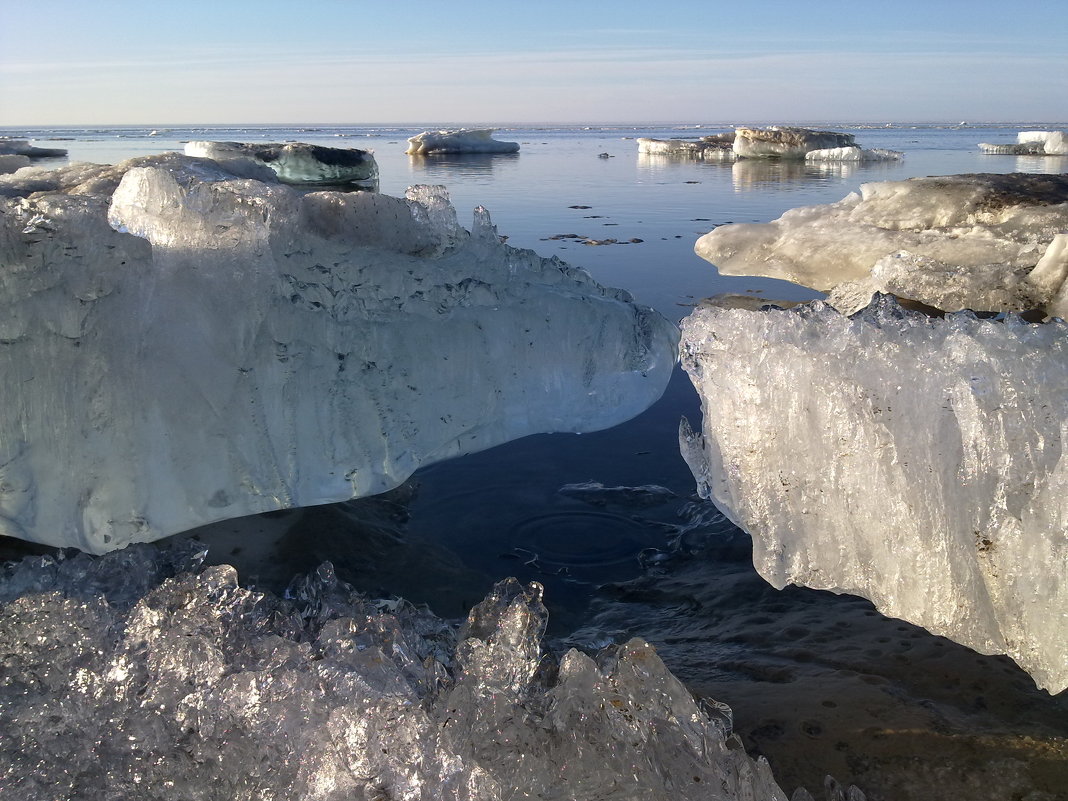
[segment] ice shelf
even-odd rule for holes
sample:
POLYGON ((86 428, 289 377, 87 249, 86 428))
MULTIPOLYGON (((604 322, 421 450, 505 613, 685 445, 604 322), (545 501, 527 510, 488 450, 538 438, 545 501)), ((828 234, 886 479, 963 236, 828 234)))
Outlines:
POLYGON ((861 313, 848 318, 821 301, 787 310, 726 308, 707 303, 683 321, 682 361, 702 399, 703 433, 694 433, 685 420, 680 433, 681 448, 701 492, 754 537, 754 566, 775 587, 793 584, 866 596, 885 614, 900 617, 986 654, 1007 653, 1051 693, 1068 687, 1068 361, 1068 325, 1060 320, 1030 325, 1014 315, 997 321, 961 311, 941 319, 903 310, 890 296, 880 295, 861 313))
POLYGON ((329 563, 292 583, 284 599, 242 588, 232 566, 198 567, 202 552, 138 545, 101 557, 29 558, 0 570, 0 642, 5 643, 0 702, 0 779, 5 801, 37 801, 44 798, 254 801, 372 799, 475 801, 532 798, 596 801, 787 801, 764 758, 750 759, 722 714, 710 719, 647 643, 637 638, 591 655, 572 649, 558 659, 542 646, 547 616, 540 585, 501 581, 458 628, 400 599, 371 600, 337 579, 329 563))
POLYGON ((190 141, 185 144, 184 151, 186 155, 212 159, 223 164, 238 159, 249 159, 266 166, 275 172, 281 182, 296 185, 317 185, 336 186, 346 184, 355 184, 372 188, 377 188, 378 170, 376 160, 370 151, 357 149, 333 148, 303 143, 247 143, 220 141, 190 141))
POLYGON ((588 431, 609 427, 640 413, 661 395, 676 359, 678 329, 624 292, 602 287, 583 271, 503 244, 484 209, 476 210, 471 233, 461 227, 442 187, 414 187, 404 199, 373 193, 303 192, 281 185, 268 168, 243 159, 226 164, 170 153, 109 166, 76 164, 54 172, 27 168, 0 179, 0 374, 6 388, 0 410, 0 534, 97 553, 155 539, 214 520, 375 494, 398 485, 418 467, 537 432, 588 431))
POLYGON ((792 209, 770 223, 723 225, 698 239, 694 250, 725 274, 762 275, 790 280, 823 291, 831 291, 834 306, 849 313, 865 306, 874 292, 887 292, 948 311, 964 309, 999 311, 1036 309, 1062 315, 1068 266, 1060 237, 1068 228, 1068 175, 976 174, 917 178, 900 181, 866 183, 838 203, 792 209))
POLYGON ((477 154, 514 153, 519 151, 520 147, 519 143, 496 140, 491 137, 495 129, 459 129, 452 130, 426 131, 408 139, 409 146, 405 153, 412 155, 425 155, 437 153, 466 153, 477 154))

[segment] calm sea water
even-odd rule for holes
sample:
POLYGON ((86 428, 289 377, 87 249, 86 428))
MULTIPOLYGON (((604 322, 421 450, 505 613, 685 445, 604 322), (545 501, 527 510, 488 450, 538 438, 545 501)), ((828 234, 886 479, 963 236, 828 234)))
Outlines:
MULTIPOLYGON (((801 726, 805 737, 835 724, 817 721, 812 710, 771 716, 744 688, 757 688, 761 698, 777 698, 769 688, 787 685, 779 705, 797 705, 799 690, 788 685, 831 672, 840 678, 812 702, 822 715, 837 704, 830 698, 892 684, 893 694, 927 711, 933 702, 953 708, 937 721, 915 716, 906 725, 935 728, 951 718, 966 730, 1004 729, 1026 735, 1032 720, 1068 713, 1065 698, 1054 708, 1008 660, 985 658, 878 615, 865 602, 801 590, 778 593, 764 586, 748 564, 748 541, 706 504, 693 503, 694 481, 677 450, 679 417, 700 418, 699 402, 685 375, 678 370, 663 398, 640 417, 612 430, 583 435, 540 435, 420 470, 403 493, 385 502, 343 504, 206 527, 197 533, 212 549, 211 558, 237 565, 246 579, 277 590, 296 572, 332 559, 340 576, 371 592, 403 595, 449 617, 463 614, 497 580, 508 575, 543 582, 556 634, 587 643, 639 633, 653 642, 682 680, 735 706, 736 725, 751 750, 776 756, 787 767, 790 753, 775 751, 792 726, 801 726), (675 495, 663 502, 647 494, 628 497, 566 488, 591 481, 606 487, 662 486, 675 495), (824 631, 822 642, 844 638, 846 630, 860 633, 849 660, 805 641, 824 631), (944 658, 945 681, 935 686, 931 671, 904 656, 923 648, 944 658), (1003 699, 990 717, 970 717, 978 692, 1003 699), (246 536, 251 529, 263 533, 258 545, 246 536)), ((904 151, 903 161, 863 165, 813 165, 784 162, 717 164, 638 155, 636 137, 689 138, 732 129, 733 125, 500 127, 495 138, 522 143, 513 155, 408 157, 406 137, 435 127, 359 127, 0 130, 0 134, 35 138, 38 144, 67 147, 72 160, 109 162, 180 147, 186 140, 296 141, 373 150, 380 167, 382 192, 401 195, 412 184, 444 184, 465 224, 475 206, 484 205, 509 243, 583 267, 602 283, 623 288, 676 322, 701 298, 730 291, 792 300, 819 297, 809 289, 770 279, 723 276, 693 253, 694 240, 718 224, 770 221, 792 207, 835 202, 865 183, 929 175, 983 172, 1066 172, 1068 158, 985 156, 976 144, 1013 142, 1018 130, 1068 128, 1066 124, 1015 123, 998 125, 813 126, 855 133, 858 145, 904 151), (566 233, 618 244, 582 245, 566 233)), ((828 771, 838 751, 828 748, 799 760, 791 777, 813 784, 802 763, 816 759, 828 771)), ((865 697, 869 711, 847 721, 854 743, 881 701, 865 697)))

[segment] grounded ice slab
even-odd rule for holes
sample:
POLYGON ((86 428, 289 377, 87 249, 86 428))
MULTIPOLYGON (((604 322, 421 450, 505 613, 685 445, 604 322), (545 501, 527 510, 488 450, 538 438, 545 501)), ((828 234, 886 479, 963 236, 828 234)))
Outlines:
POLYGON ((696 140, 641 138, 637 139, 638 152, 641 154, 667 156, 669 157, 729 162, 737 159, 732 146, 736 134, 732 133, 705 136, 696 140))
POLYGON ((999 155, 1040 155, 1061 156, 1068 155, 1068 133, 1061 131, 1024 131, 1017 134, 1017 144, 996 144, 980 143, 978 146, 983 153, 999 155))
POLYGON ((805 154, 806 161, 834 162, 872 162, 901 160, 904 154, 902 152, 879 148, 865 149, 855 146, 849 146, 812 150, 805 154))
POLYGON ((850 147, 855 145, 855 140, 852 134, 783 126, 771 126, 767 128, 754 128, 742 127, 736 129, 733 147, 736 156, 747 158, 795 158, 804 159, 809 151, 833 148, 850 147))
POLYGON ((750 759, 721 716, 710 719, 647 643, 637 638, 591 657, 573 649, 557 659, 541 646, 547 617, 540 585, 504 580, 476 607, 460 630, 402 600, 369 600, 336 578, 329 563, 292 583, 285 599, 241 588, 231 566, 198 568, 196 554, 135 546, 101 557, 31 558, 0 572, 0 641, 5 643, 0 704, 0 781, 6 801, 35 801, 42 798, 225 799, 229 801, 379 799, 490 801, 521 798, 674 801, 787 801, 765 759, 750 759))
POLYGON ((211 161, 173 154, 136 159, 116 167, 80 164, 55 172, 27 170, 0 178, 0 194, 35 192, 0 201, 0 373, 6 388, 0 410, 0 534, 100 553, 234 516, 366 496, 395 487, 421 466, 537 432, 598 430, 634 417, 661 396, 676 358, 677 328, 624 292, 601 287, 585 271, 502 244, 485 211, 477 209, 471 234, 460 226, 442 188, 415 187, 406 200, 373 193, 301 192, 279 184, 268 169, 248 161, 233 162, 263 179, 238 179, 211 161))
POLYGON ((887 292, 950 311, 966 308, 997 311, 1054 308, 1066 277, 1047 265, 1059 234, 1068 230, 1068 175, 978 174, 917 178, 900 181, 867 183, 838 203, 792 209, 771 223, 723 225, 698 239, 694 250, 725 274, 778 277, 824 291, 837 290, 835 305, 850 313, 864 306, 875 291, 887 292), (1048 268, 1036 270, 1044 258, 1048 268), (1042 272, 1040 282, 1033 273, 1042 272))
POLYGON ((251 159, 272 169, 283 183, 298 185, 322 185, 335 186, 349 183, 374 185, 378 178, 378 166, 372 153, 366 150, 326 147, 303 143, 249 143, 206 141, 186 142, 184 150, 186 155, 212 159, 223 164, 236 159, 251 159))
POLYGON ((868 309, 849 319, 821 302, 789 310, 701 307, 683 321, 682 361, 702 399, 703 434, 695 434, 683 423, 681 449, 701 492, 753 536, 755 568, 775 587, 794 584, 866 596, 880 609, 985 653, 1006 653, 1054 694, 1068 687, 1068 386, 1068 323, 982 320, 966 311, 938 319, 903 310, 888 296, 879 296, 868 309))
POLYGON ((519 143, 496 140, 491 137, 495 129, 461 129, 455 130, 426 131, 408 139, 409 146, 405 153, 413 155, 424 155, 436 153, 470 153, 475 154, 498 153, 514 153, 519 151, 520 147, 519 143))
POLYGON ((25 139, 17 139, 6 137, 0 137, 0 155, 22 155, 31 159, 64 157, 68 155, 68 150, 61 148, 44 148, 32 145, 25 139))

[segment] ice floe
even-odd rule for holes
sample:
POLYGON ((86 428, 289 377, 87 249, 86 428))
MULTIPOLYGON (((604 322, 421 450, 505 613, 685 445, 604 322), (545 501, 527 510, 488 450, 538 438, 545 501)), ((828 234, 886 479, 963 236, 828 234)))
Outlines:
POLYGON ((68 155, 68 150, 61 148, 44 148, 29 144, 29 140, 4 137, 0 137, 0 155, 18 155, 25 156, 31 159, 63 157, 68 155))
POLYGON ((998 144, 980 143, 978 146, 983 153, 995 155, 1040 155, 1063 156, 1068 155, 1068 133, 1061 131, 1024 131, 1017 134, 1017 142, 1013 144, 998 144))
POLYGON ((690 158, 708 161, 730 162, 735 160, 736 156, 733 149, 734 133, 708 135, 697 140, 641 138, 637 138, 638 152, 642 154, 683 158, 690 158))
POLYGON ((459 129, 452 130, 426 131, 408 139, 409 146, 405 153, 413 155, 425 155, 437 153, 468 153, 475 154, 498 153, 514 153, 519 151, 520 147, 519 143, 492 139, 495 129, 459 129))
POLYGON ((903 159, 903 152, 879 148, 865 149, 855 146, 811 150, 806 152, 804 157, 808 161, 843 162, 863 162, 894 161, 903 159))
POLYGON ((1008 654, 1052 693, 1068 687, 1068 505, 1068 326, 1061 320, 1029 325, 1013 315, 1003 320, 981 319, 966 311, 935 319, 903 308, 883 294, 861 313, 848 318, 821 301, 787 310, 727 308, 708 303, 683 321, 682 361, 702 399, 703 433, 694 433, 684 421, 680 446, 701 492, 753 536, 755 568, 774 586, 794 584, 866 596, 886 615, 903 618, 979 651, 1008 654))
POLYGON ((250 159, 271 168, 283 183, 299 185, 321 185, 334 186, 346 184, 356 184, 372 187, 377 186, 378 167, 372 152, 364 150, 326 147, 303 143, 253 143, 202 141, 192 141, 185 144, 185 155, 212 159, 223 164, 238 159, 250 159))
POLYGON ((902 181, 868 183, 836 204, 792 209, 771 223, 723 225, 698 239, 694 250, 725 274, 760 275, 786 279, 823 291, 832 291, 832 302, 849 313, 865 306, 874 291, 883 291, 950 311, 965 308, 996 311, 1037 309, 1063 315, 1068 301, 1064 284, 1068 271, 1061 233, 1068 231, 1068 175, 978 174, 915 178, 902 181))
POLYGON ((766 128, 741 127, 736 129, 733 148, 737 156, 748 158, 805 158, 810 151, 855 146, 855 135, 830 131, 823 131, 787 126, 771 126, 766 128))
POLYGON ((216 162, 173 153, 134 159, 117 166, 76 164, 53 172, 28 168, 0 180, 0 373, 7 388, 0 412, 0 534, 98 552, 158 538, 217 519, 376 494, 399 484, 420 466, 537 432, 601 430, 634 416, 660 397, 675 362, 678 331, 660 315, 562 262, 504 245, 484 209, 476 210, 471 233, 461 227, 442 187, 415 187, 403 199, 374 193, 304 192, 279 184, 272 171, 252 161, 216 162))
POLYGON ((749 758, 722 715, 710 718, 643 639, 609 647, 592 656, 573 649, 557 658, 542 645, 547 616, 540 586, 508 579, 495 586, 459 629, 400 599, 370 600, 336 578, 330 564, 293 581, 284 599, 242 588, 231 566, 200 567, 194 551, 136 546, 103 557, 31 558, 0 571, 0 639, 5 645, 0 713, 0 782, 9 801, 34 801, 44 797, 336 801, 343 798, 478 801, 514 798, 787 801, 766 760, 749 758))

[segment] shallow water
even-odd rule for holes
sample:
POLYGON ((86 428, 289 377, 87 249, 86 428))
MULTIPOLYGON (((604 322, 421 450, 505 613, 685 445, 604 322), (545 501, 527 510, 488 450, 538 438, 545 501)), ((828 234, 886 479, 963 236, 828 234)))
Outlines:
MULTIPOLYGON (((902 776, 943 775, 947 792, 999 799, 1035 786, 1052 793, 1068 784, 1068 696, 1050 699, 1007 659, 981 656, 876 613, 865 601, 794 589, 779 593, 765 586, 748 565, 746 538, 707 507, 690 504, 695 484, 677 449, 679 416, 700 417, 699 402, 684 373, 677 371, 664 397, 643 415, 613 430, 584 435, 540 435, 423 469, 385 505, 359 502, 217 524, 196 533, 211 548, 209 560, 236 564, 245 580, 280 591, 294 574, 330 558, 342 578, 371 593, 402 595, 448 617, 463 614, 500 578, 511 575, 544 583, 552 634, 588 643, 637 632, 659 647, 669 667, 691 686, 735 707, 735 724, 750 749, 767 753, 787 789, 824 771, 858 784, 873 798, 928 797, 902 776), (629 497, 564 488, 586 482, 612 487, 662 486, 674 495, 629 497)), ((905 151, 903 162, 819 166, 784 162, 713 164, 638 155, 635 137, 693 137, 729 128, 692 126, 501 129, 495 138, 522 143, 515 155, 408 157, 405 139, 423 128, 174 129, 149 137, 149 129, 1 131, 69 148, 71 160, 110 161, 180 147, 183 140, 299 141, 375 150, 384 193, 400 194, 412 183, 446 184, 463 224, 475 206, 484 205, 509 243, 586 268, 600 283, 623 288, 677 322, 698 299, 727 291, 800 301, 819 294, 772 279, 721 276, 692 252, 695 239, 718 224, 772 220, 792 207, 837 201, 866 182, 968 172, 1065 172, 1068 159, 982 155, 977 142, 1014 142, 1016 131, 1051 126, 1015 124, 984 127, 913 126, 877 127, 826 126, 856 133, 858 145, 905 151)))

